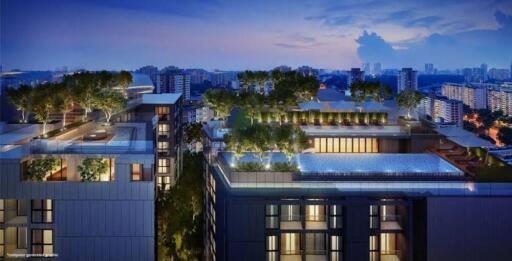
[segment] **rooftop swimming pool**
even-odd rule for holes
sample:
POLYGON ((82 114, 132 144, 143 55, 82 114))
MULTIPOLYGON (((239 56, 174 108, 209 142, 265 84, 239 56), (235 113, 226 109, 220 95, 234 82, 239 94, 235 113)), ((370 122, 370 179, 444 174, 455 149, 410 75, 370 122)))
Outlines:
MULTIPOLYGON (((370 175, 374 174, 385 175, 397 175, 401 174, 414 175, 438 175, 463 176, 463 172, 435 154, 426 153, 408 154, 390 154, 384 153, 376 154, 370 153, 366 154, 344 153, 302 153, 296 155, 291 159, 299 168, 302 175, 352 175, 356 174, 363 175, 370 175)), ((247 153, 239 159, 235 158, 232 153, 227 152, 223 152, 222 156, 225 162, 234 167, 237 162, 257 162, 261 160, 255 155, 251 153, 247 153)), ((261 164, 271 164, 277 162, 287 162, 287 157, 281 153, 265 153, 261 164)))

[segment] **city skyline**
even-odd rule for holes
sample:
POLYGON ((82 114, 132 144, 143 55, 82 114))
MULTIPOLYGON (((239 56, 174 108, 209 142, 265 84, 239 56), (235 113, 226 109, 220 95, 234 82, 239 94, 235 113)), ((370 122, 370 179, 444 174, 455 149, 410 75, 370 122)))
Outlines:
POLYGON ((491 68, 509 68, 512 60, 512 32, 512 5, 506 1, 450 1, 442 4, 437 1, 411 3, 404 1, 392 4, 383 1, 349 2, 339 3, 334 1, 306 2, 245 3, 224 1, 193 1, 177 4, 171 2, 157 1, 147 5, 133 1, 124 1, 122 5, 114 1, 43 1, 25 2, 3 1, 2 6, 2 69, 44 70, 65 66, 90 70, 107 69, 135 69, 146 64, 152 64, 161 67, 172 63, 180 67, 230 70, 267 69, 283 64, 295 67, 305 65, 328 69, 347 69, 360 66, 364 62, 381 62, 383 68, 412 67, 419 70, 427 63, 433 63, 436 68, 447 69, 478 66, 484 62, 491 68))

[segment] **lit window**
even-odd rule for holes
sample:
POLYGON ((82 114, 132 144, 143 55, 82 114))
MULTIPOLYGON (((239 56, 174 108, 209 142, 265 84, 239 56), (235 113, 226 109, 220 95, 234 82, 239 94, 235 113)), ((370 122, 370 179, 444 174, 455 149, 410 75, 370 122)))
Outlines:
POLYGON ((331 205, 330 207, 329 216, 329 220, 330 228, 337 229, 342 228, 343 220, 343 211, 342 206, 336 205, 331 205))
POLYGON ((53 215, 52 201, 51 199, 47 199, 45 200, 33 200, 31 201, 32 219, 32 223, 51 223, 53 222, 52 213, 53 215))
POLYGON ((4 223, 4 217, 5 213, 4 210, 5 212, 4 207, 4 199, 0 199, 0 223, 4 223))
POLYGON ((265 214, 265 216, 266 228, 270 229, 274 229, 278 228, 278 206, 274 204, 268 204, 270 205, 266 205, 265 214))
POLYGON ((4 257, 5 255, 5 238, 4 229, 0 229, 0 257, 4 257))
POLYGON ((159 141, 158 144, 158 152, 168 152, 169 146, 169 142, 165 141, 159 141))
POLYGON ((342 250, 342 237, 337 235, 331 235, 330 240, 330 261, 338 261, 342 260, 342 256, 341 252, 342 250))
POLYGON ((320 222, 325 221, 325 206, 321 205, 306 205, 305 212, 305 220, 308 221, 313 221, 320 222))
POLYGON ((159 174, 168 174, 170 169, 170 160, 168 159, 158 159, 158 167, 157 169, 159 174))
POLYGON ((50 229, 32 229, 32 254, 44 254, 46 255, 53 254, 53 231, 50 229))
POLYGON ((169 124, 167 124, 159 123, 158 126, 158 135, 161 136, 169 136, 169 124))
POLYGON ((140 181, 142 180, 142 176, 143 166, 142 164, 134 163, 135 164, 131 164, 131 180, 134 181, 140 181))
POLYGON ((370 261, 379 261, 379 249, 378 236, 373 235, 369 237, 369 257, 370 261))
POLYGON ((298 233, 282 233, 281 236, 281 254, 284 255, 299 255, 300 253, 300 245, 301 247, 300 240, 300 234, 298 233))
POLYGON ((266 246, 267 256, 266 260, 269 261, 277 261, 278 259, 277 255, 278 253, 278 247, 277 236, 273 235, 268 235, 270 236, 266 236, 266 246))

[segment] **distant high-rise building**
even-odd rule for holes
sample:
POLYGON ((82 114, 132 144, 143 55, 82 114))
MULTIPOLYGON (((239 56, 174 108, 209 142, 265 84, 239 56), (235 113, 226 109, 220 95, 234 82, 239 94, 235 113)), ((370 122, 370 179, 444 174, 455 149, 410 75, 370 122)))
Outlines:
POLYGON ((488 73, 488 68, 487 64, 483 63, 483 65, 482 63, 480 67, 481 73, 480 71, 481 76, 482 80, 481 78, 482 82, 483 82, 487 81, 488 77, 487 75, 488 73))
POLYGON ((503 69, 491 68, 488 72, 488 79, 492 79, 502 81, 510 78, 510 71, 507 69, 503 69))
POLYGON ((375 75, 381 75, 382 73, 382 66, 380 62, 376 62, 375 64, 374 62, 373 73, 375 75))
POLYGON ((398 88, 398 92, 408 89, 411 90, 417 90, 417 71, 416 71, 411 68, 401 68, 403 69, 399 72, 398 79, 398 85, 397 83, 398 88))
POLYGON ((363 63, 362 65, 362 69, 364 72, 364 73, 368 75, 371 74, 370 67, 370 63, 363 63))
POLYGON ((434 65, 431 63, 426 63, 425 66, 425 74, 434 74, 434 65))
POLYGON ((479 86, 467 84, 446 83, 443 84, 441 89, 442 95, 455 100, 461 101, 472 109, 485 109, 487 106, 487 86, 479 86))
POLYGON ((209 72, 203 69, 188 69, 184 71, 189 74, 190 74, 191 80, 191 84, 201 84, 209 80, 209 72))
POLYGON ((158 88, 159 80, 159 71, 157 67, 156 66, 148 65, 140 68, 135 71, 137 73, 148 75, 152 82, 155 87, 158 88))
POLYGON ((510 87, 496 85, 493 87, 489 87, 488 92, 488 109, 494 112, 500 110, 506 115, 512 116, 512 88, 510 87))
POLYGON ((238 79, 237 74, 237 72, 231 71, 219 71, 217 70, 210 74, 210 80, 213 86, 216 87, 222 87, 227 88, 225 87, 230 87, 232 81, 234 81, 238 79))
POLYGON ((349 86, 354 82, 361 81, 365 80, 364 79, 365 72, 363 70, 362 72, 360 68, 351 68, 351 69, 347 78, 348 82, 348 86, 349 86))
POLYGON ((180 70, 177 70, 169 68, 166 70, 164 69, 160 74, 160 85, 157 89, 157 93, 182 93, 184 100, 190 100, 190 92, 191 78, 190 74, 188 74, 180 70))

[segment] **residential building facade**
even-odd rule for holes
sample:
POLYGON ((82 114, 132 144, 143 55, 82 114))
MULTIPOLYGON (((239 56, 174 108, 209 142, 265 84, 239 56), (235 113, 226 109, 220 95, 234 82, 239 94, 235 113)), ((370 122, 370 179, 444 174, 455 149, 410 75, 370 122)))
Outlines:
POLYGON ((472 109, 483 109, 487 108, 487 87, 483 86, 478 86, 467 84, 446 83, 442 85, 441 91, 442 95, 447 97, 447 98, 461 101, 472 109))
POLYGON ((398 84, 397 83, 398 92, 406 90, 417 90, 418 86, 417 77, 417 71, 416 71, 411 68, 402 68, 397 78, 398 84))

